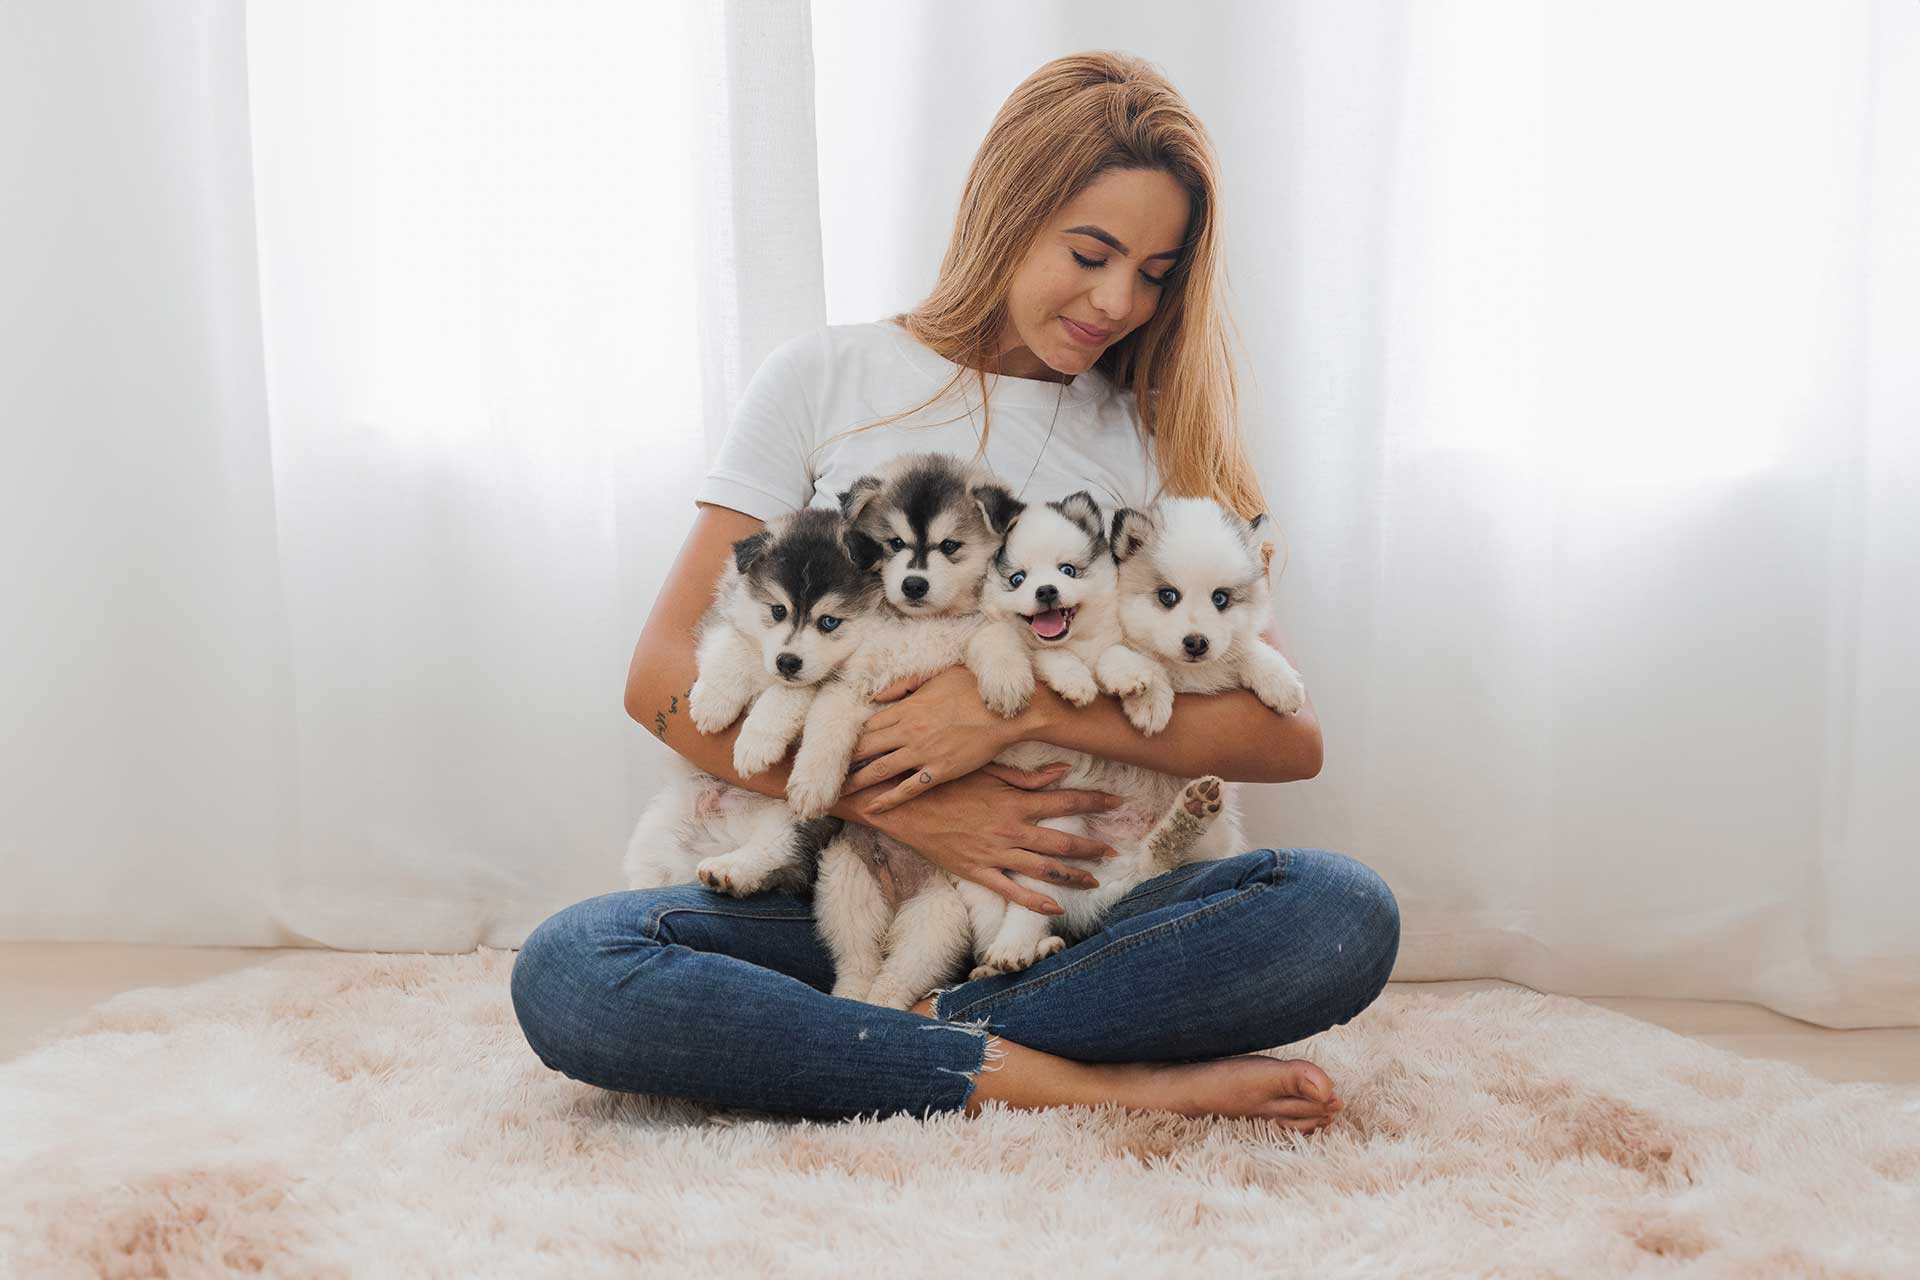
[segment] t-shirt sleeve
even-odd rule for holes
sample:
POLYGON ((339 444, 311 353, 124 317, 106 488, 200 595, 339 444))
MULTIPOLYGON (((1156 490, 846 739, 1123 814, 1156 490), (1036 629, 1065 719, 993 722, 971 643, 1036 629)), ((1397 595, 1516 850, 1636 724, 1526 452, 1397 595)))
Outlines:
POLYGON ((790 338, 770 352, 749 382, 737 406, 732 421, 708 473, 695 490, 694 501, 729 507, 762 520, 808 505, 813 495, 813 479, 808 461, 815 444, 815 423, 825 371, 825 328, 790 338))

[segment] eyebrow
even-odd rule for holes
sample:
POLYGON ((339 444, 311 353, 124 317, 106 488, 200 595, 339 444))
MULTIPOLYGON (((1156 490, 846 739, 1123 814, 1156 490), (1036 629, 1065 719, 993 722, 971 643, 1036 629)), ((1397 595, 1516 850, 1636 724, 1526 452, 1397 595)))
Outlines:
MULTIPOLYGON (((1066 234, 1082 234, 1097 239, 1124 256, 1130 254, 1128 248, 1108 232, 1098 226, 1084 225, 1067 229, 1066 234)), ((1165 258, 1169 259, 1178 258, 1178 250, 1148 255, 1148 260, 1165 258)))

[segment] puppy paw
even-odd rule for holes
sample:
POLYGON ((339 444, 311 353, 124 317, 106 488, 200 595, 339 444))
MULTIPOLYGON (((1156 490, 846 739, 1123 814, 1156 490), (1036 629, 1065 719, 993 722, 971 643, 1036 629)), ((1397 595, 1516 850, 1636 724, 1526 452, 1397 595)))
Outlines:
POLYGON ((768 877, 765 868, 755 868, 737 852, 706 858, 695 866, 696 876, 707 888, 736 897, 747 897, 761 890, 768 877))
POLYGON ((1050 686, 1062 697, 1075 707, 1083 707, 1091 704, 1099 695, 1099 689, 1090 674, 1079 673, 1062 679, 1049 681, 1050 686))
POLYGON ((780 760, 786 753, 787 743, 775 734, 745 727, 736 738, 733 751, 734 768, 743 776, 750 777, 764 771, 780 760))
POLYGON ((981 961, 969 974, 969 980, 1023 971, 1039 961, 1063 950, 1066 946, 1065 939, 1057 935, 1048 935, 1040 940, 1036 946, 1024 952, 1014 950, 1002 951, 990 949, 982 956, 981 961))
POLYGON ((823 817, 840 796, 844 775, 829 775, 816 767, 804 767, 797 764, 789 776, 786 792, 789 810, 803 821, 823 817))
POLYGON ((1193 817, 1200 818, 1216 815, 1220 812, 1222 801, 1222 780, 1216 776, 1209 775, 1193 780, 1183 789, 1179 802, 1186 812, 1193 817))
POLYGON ((830 993, 834 997, 867 1002, 869 991, 875 980, 874 975, 857 973, 838 974, 830 993))
POLYGON ((1023 664, 1009 664, 1004 667, 996 667, 976 677, 980 693, 986 706, 1003 717, 1010 717, 1025 709, 1033 694, 1034 681, 1031 669, 1023 664))
POLYGON ((1254 674, 1250 687, 1263 702, 1276 712, 1289 713, 1299 710, 1304 702, 1304 686, 1297 674, 1290 671, 1268 672, 1261 671, 1254 674))
POLYGON ((723 731, 737 718, 744 705, 742 701, 715 690, 707 681, 697 679, 689 694, 688 709, 697 730, 704 734, 713 734, 723 731))
POLYGON ((1151 736, 1161 732, 1170 721, 1174 698, 1172 689, 1167 685, 1153 684, 1145 692, 1123 700, 1123 707, 1131 723, 1143 734, 1151 736))
POLYGON ((883 978, 875 981, 863 998, 865 1002, 873 1005, 905 1011, 909 1010, 926 993, 912 994, 883 978))
POLYGON ((1116 668, 1103 668, 1108 691, 1121 699, 1136 698, 1146 693, 1152 682, 1151 672, 1127 666, 1116 668))

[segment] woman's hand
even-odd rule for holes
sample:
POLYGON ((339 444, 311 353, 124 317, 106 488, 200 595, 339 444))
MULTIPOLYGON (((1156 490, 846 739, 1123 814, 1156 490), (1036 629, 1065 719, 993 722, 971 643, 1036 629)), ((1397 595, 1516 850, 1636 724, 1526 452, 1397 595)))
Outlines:
POLYGON ((849 774, 844 790, 855 792, 906 774, 910 775, 866 806, 870 813, 884 813, 936 786, 971 774, 1019 739, 1020 717, 1004 718, 985 707, 971 670, 957 665, 930 677, 903 679, 877 694, 874 701, 888 703, 871 714, 851 758, 869 761, 849 774))
POLYGON ((1045 914, 1062 914, 1062 908, 1054 901, 1010 879, 1009 870, 1052 883, 1091 889, 1099 883, 1089 872, 1057 862, 1055 858, 1112 858, 1118 851, 1098 841, 1037 825, 1041 819, 1108 811, 1124 801, 1107 793, 1081 790, 1041 790, 1065 774, 1066 762, 1057 762, 1033 771, 992 764, 964 775, 907 803, 875 815, 868 807, 880 788, 844 797, 846 815, 907 845, 953 875, 976 882, 1031 910, 1045 914))

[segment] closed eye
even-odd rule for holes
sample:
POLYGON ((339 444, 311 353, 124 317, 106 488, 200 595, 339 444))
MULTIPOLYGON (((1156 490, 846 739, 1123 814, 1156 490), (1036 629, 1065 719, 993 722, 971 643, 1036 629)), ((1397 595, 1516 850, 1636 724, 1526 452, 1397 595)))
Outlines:
MULTIPOLYGON (((1085 269, 1096 269, 1106 265, 1107 259, 1093 260, 1085 258, 1076 251, 1069 250, 1078 264, 1085 269)), ((1141 271, 1142 278, 1150 284, 1156 287, 1164 287, 1166 282, 1164 278, 1156 278, 1141 271)))

